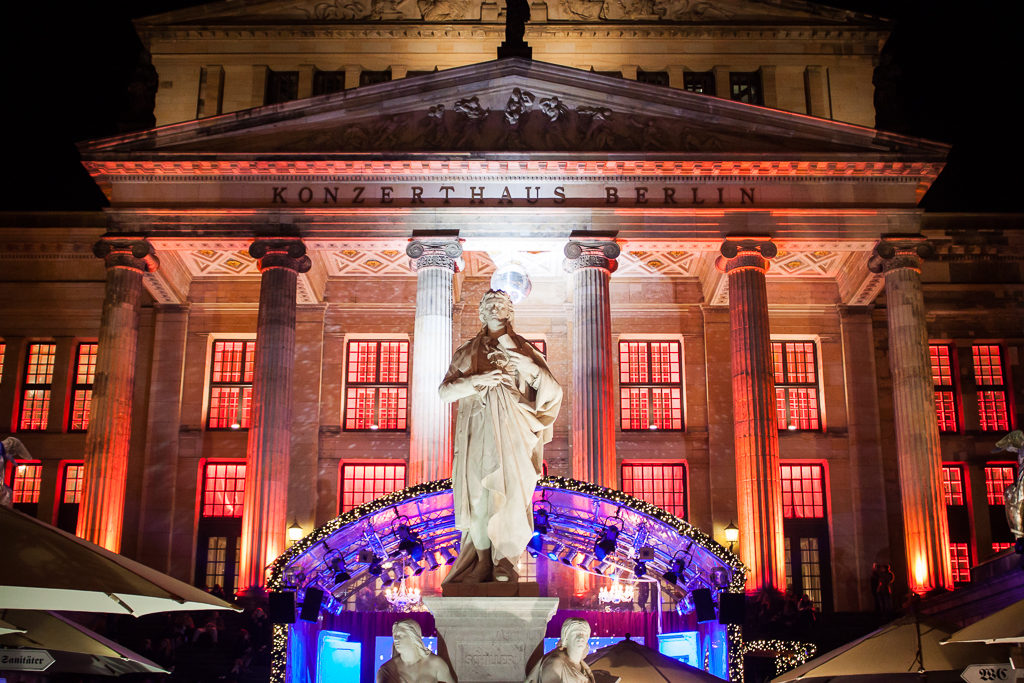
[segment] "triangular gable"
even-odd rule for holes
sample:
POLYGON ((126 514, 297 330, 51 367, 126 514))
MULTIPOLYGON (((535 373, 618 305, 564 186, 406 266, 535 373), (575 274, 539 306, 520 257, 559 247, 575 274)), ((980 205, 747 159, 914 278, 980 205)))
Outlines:
POLYGON ((506 152, 638 153, 707 158, 723 155, 734 158, 750 155, 778 158, 849 158, 853 156, 943 160, 949 148, 940 144, 678 90, 604 76, 544 63, 509 58, 288 103, 268 106, 81 145, 85 158, 154 153, 188 156, 198 154, 266 154, 283 155, 389 153, 506 152))
MULTIPOLYGON (((444 23, 455 21, 495 21, 504 4, 498 0, 226 0, 140 19, 136 22, 140 29, 175 26, 254 26, 270 24, 335 24, 348 22, 405 21, 444 23)), ((550 0, 545 3, 533 2, 534 7, 545 5, 547 20, 581 22, 657 22, 708 25, 766 24, 785 25, 832 25, 878 27, 884 23, 876 18, 851 11, 827 7, 799 0, 630 0, 550 0)))

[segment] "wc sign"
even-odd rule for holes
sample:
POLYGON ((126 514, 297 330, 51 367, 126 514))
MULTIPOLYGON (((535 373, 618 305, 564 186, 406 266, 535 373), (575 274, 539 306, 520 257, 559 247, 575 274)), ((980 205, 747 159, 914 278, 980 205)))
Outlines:
POLYGON ((971 665, 964 670, 961 675, 962 679, 968 683, 1010 683, 1024 679, 1016 677, 1018 673, 1024 673, 1024 670, 1014 670, 1008 662, 1007 664, 991 664, 971 665))

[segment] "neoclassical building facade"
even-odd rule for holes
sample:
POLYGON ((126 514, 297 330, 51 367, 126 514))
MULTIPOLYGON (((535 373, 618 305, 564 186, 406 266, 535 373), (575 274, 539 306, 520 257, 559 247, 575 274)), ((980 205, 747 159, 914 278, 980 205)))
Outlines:
POLYGON ((871 74, 889 27, 877 19, 797 2, 534 2, 527 34, 534 60, 492 59, 504 22, 500 2, 215 3, 136 22, 159 75, 155 129, 81 144, 83 164, 110 201, 102 214, 36 212, 3 216, 0 411, 34 458, 8 474, 19 507, 180 578, 236 591, 265 585, 265 567, 286 548, 289 526, 309 531, 361 503, 412 484, 443 479, 450 473, 452 411, 436 394, 452 350, 478 330, 477 301, 493 283, 529 280, 532 291, 517 305, 515 328, 542 350, 567 397, 545 455, 547 472, 600 484, 654 503, 724 542, 724 529, 735 522, 749 590, 792 587, 826 610, 870 610, 872 564, 892 564, 900 587, 922 592, 970 580, 969 569, 1011 543, 1000 509, 1002 487, 1015 476, 1009 458, 991 453, 993 443, 1019 423, 1022 288, 1017 215, 924 215, 917 203, 943 169, 947 146, 872 130, 871 74))

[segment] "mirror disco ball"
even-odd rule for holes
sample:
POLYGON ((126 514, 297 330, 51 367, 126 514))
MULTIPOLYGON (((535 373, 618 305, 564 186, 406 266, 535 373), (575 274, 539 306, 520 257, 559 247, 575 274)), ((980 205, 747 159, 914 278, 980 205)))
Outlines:
POLYGON ((504 291, 510 295, 513 304, 517 304, 526 298, 532 290, 532 285, 528 274, 522 266, 516 263, 511 263, 498 269, 492 276, 490 283, 491 289, 504 291))

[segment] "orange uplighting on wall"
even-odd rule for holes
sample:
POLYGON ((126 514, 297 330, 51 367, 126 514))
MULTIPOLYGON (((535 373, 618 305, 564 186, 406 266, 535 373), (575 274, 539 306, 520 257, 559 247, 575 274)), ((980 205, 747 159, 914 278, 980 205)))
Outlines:
POLYGON ((926 593, 933 588, 933 583, 930 579, 926 559, 922 556, 917 556, 914 561, 914 570, 913 568, 914 584, 911 589, 916 593, 921 594, 926 593))

